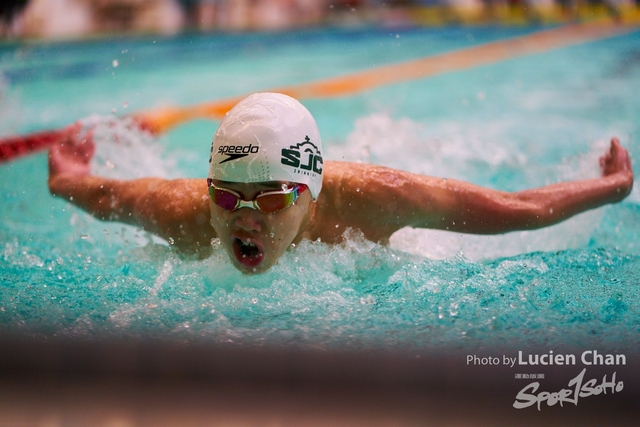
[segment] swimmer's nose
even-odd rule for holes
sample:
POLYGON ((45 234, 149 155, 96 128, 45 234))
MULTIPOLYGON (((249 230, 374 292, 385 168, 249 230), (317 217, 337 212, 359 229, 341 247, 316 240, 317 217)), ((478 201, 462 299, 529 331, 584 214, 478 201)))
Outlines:
POLYGON ((235 220, 235 224, 240 228, 245 231, 249 231, 260 232, 262 227, 260 222, 257 217, 256 212, 249 209, 241 209, 237 211, 238 215, 235 220))

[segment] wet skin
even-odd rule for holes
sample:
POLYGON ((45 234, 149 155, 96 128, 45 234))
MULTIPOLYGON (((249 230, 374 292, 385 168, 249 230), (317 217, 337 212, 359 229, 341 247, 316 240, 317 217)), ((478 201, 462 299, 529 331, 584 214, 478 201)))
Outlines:
MULTIPOLYGON (((256 210, 246 207, 231 211, 221 208, 210 201, 209 205, 211 213, 211 224, 221 243, 235 267, 244 273, 249 274, 262 273, 275 264, 279 258, 292 243, 297 243, 301 238, 298 232, 308 221, 311 198, 309 190, 305 190, 292 206, 272 214, 265 214, 256 210)), ((232 190, 242 195, 244 200, 252 200, 259 194, 265 191, 280 190, 285 183, 274 182, 266 183, 231 183, 219 181, 213 181, 216 187, 232 190)))
MULTIPOLYGON (((566 182, 510 193, 483 187, 457 180, 425 176, 374 165, 326 161, 324 165, 323 186, 317 201, 312 201, 310 191, 303 191, 295 205, 274 214, 263 214, 247 207, 230 212, 214 205, 209 198, 206 179, 175 179, 147 178, 125 181, 91 175, 90 164, 95 148, 91 134, 79 134, 79 126, 72 126, 58 143, 53 145, 49 154, 49 187, 52 194, 65 199, 102 220, 117 221, 141 227, 167 240, 180 250, 204 257, 212 253, 211 240, 218 237, 235 267, 247 274, 260 273, 270 268, 291 244, 306 239, 335 243, 342 241, 345 229, 359 230, 370 241, 386 243, 393 233, 404 227, 429 228, 476 234, 496 234, 519 230, 530 230, 552 225, 584 211, 620 201, 630 194, 634 180, 630 157, 617 139, 613 137, 609 148, 600 161, 602 175, 597 178, 566 182)), ((262 191, 280 188, 281 183, 218 183, 217 185, 239 192, 248 200, 262 191)))

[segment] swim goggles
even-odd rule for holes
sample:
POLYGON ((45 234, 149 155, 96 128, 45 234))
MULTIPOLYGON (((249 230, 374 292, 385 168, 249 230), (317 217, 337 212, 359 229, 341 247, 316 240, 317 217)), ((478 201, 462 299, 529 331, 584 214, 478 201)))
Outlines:
POLYGON ((242 195, 232 190, 220 188, 215 186, 212 179, 208 177, 207 182, 211 199, 218 206, 229 211, 233 211, 245 207, 251 208, 263 213, 268 214, 276 213, 293 205, 299 196, 308 187, 304 184, 297 184, 293 187, 287 189, 261 192, 252 200, 245 200, 242 195))

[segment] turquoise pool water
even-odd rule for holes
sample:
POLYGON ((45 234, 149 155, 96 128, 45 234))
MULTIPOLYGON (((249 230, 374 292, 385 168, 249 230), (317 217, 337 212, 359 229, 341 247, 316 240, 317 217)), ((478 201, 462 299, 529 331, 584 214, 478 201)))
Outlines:
MULTIPOLYGON (((389 247, 368 242, 352 232, 344 244, 335 247, 307 241, 287 253, 276 267, 260 277, 244 277, 235 270, 214 241, 214 256, 205 260, 181 259, 166 243, 128 226, 101 222, 47 193, 46 154, 41 153, 0 165, 0 333, 47 337, 144 339, 152 336, 176 340, 321 348, 478 349, 531 346, 543 350, 571 347, 639 351, 640 313, 640 197, 638 188, 622 203, 586 213, 548 229, 490 237, 407 229, 395 234, 389 247)), ((640 32, 421 80, 391 85, 347 97, 303 101, 317 118, 329 158, 383 164, 419 173, 468 180, 478 184, 509 191, 598 175, 598 158, 612 135, 619 136, 636 163, 640 155, 640 32)), ((187 124, 156 140, 140 133, 118 116, 162 105, 188 105, 347 73, 524 34, 537 28, 452 28, 432 30, 318 30, 296 33, 129 39, 52 44, 7 44, 0 46, 0 136, 60 127, 90 115, 99 122, 100 145, 95 171, 119 178, 152 175, 206 177, 210 139, 218 123, 201 120, 187 124)))

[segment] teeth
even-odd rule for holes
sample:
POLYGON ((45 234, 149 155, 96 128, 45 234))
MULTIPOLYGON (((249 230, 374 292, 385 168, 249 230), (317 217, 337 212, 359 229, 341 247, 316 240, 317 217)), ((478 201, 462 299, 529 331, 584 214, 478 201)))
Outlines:
POLYGON ((239 239, 237 240, 240 240, 241 245, 247 247, 255 247, 257 246, 253 243, 252 243, 250 239, 246 239, 248 240, 246 241, 239 239))
POLYGON ((240 242, 240 247, 241 257, 244 259, 257 256, 259 255, 259 251, 257 245, 251 242, 249 238, 245 240, 239 238, 236 240, 240 242))

